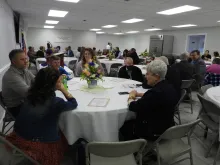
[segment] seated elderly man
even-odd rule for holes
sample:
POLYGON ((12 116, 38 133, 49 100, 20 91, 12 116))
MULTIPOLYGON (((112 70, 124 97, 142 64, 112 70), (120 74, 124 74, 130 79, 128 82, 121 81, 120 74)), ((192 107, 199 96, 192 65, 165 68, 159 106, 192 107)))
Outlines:
POLYGON ((180 60, 181 60, 180 62, 173 65, 172 67, 179 71, 180 75, 180 79, 183 80, 188 80, 192 79, 194 74, 195 74, 195 70, 193 65, 192 64, 188 62, 188 59, 189 57, 187 53, 184 53, 180 55, 180 60))
POLYGON ((20 111, 21 104, 22 104, 27 94, 29 88, 31 84, 34 79, 34 75, 26 69, 28 66, 28 59, 24 51, 19 49, 15 49, 10 52, 9 57, 11 64, 10 68, 7 70, 3 77, 2 82, 2 92, 3 100, 11 114, 16 118, 20 111))
POLYGON ((143 78, 142 71, 137 67, 133 65, 133 59, 129 57, 128 56, 125 60, 125 66, 121 67, 119 71, 118 77, 120 78, 131 79, 136 81, 143 82, 143 78))
POLYGON ((147 65, 147 71, 146 78, 149 85, 153 87, 145 93, 138 93, 137 91, 133 91, 129 94, 128 103, 129 110, 136 113, 136 120, 132 121, 129 121, 124 124, 120 130, 124 140, 130 140, 136 138, 144 138, 148 140, 155 140, 165 131, 170 127, 174 126, 174 113, 175 107, 178 101, 177 93, 173 86, 169 84, 165 78, 167 71, 167 66, 162 60, 156 60, 147 65), (141 98, 139 99, 136 102, 136 98, 141 98))

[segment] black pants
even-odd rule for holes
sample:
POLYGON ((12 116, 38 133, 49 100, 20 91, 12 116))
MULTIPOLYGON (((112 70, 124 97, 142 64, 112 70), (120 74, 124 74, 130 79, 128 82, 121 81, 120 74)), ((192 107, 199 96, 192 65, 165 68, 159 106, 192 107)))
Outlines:
POLYGON ((19 106, 11 108, 7 108, 10 113, 11 113, 14 118, 15 118, 19 115, 21 106, 20 104, 19 106))
POLYGON ((126 121, 122 127, 120 129, 120 135, 121 133, 120 141, 125 141, 137 139, 137 137, 135 135, 135 120, 128 120, 130 121, 126 121))
POLYGON ((129 120, 131 121, 126 121, 122 127, 120 129, 120 133, 122 137, 120 137, 120 141, 125 141, 137 139, 141 139, 139 138, 145 139, 149 141, 156 141, 159 137, 161 135, 153 135, 146 133, 148 131, 144 129, 141 129, 142 131, 140 135, 140 128, 135 127, 135 125, 136 121, 134 120, 129 120), (139 130, 139 134, 138 132, 137 130, 139 130))

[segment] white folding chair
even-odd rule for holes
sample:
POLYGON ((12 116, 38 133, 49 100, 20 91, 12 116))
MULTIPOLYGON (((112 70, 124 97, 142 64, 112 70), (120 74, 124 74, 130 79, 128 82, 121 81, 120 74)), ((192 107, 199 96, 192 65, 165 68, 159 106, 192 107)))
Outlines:
POLYGON ((3 163, 1 164, 8 163, 4 165, 40 165, 40 163, 39 163, 33 159, 29 156, 27 155, 21 150, 15 146, 7 140, 5 139, 3 134, 0 133, 0 138, 1 152, 3 152, 5 156, 4 159, 6 160, 0 160, 0 164, 3 163))
MULTIPOLYGON (((205 157, 208 157, 213 145, 214 145, 216 141, 219 141, 219 123, 216 122, 212 115, 214 115, 217 117, 219 117, 220 115, 220 109, 217 105, 206 99, 202 96, 198 94, 198 97, 202 105, 202 111, 199 116, 199 118, 201 121, 206 127, 205 131, 205 135, 204 136, 206 137, 208 132, 210 132, 207 130, 211 130, 215 137, 210 146, 208 146, 208 147, 203 144, 199 138, 199 142, 201 142, 203 146, 205 146, 207 152, 205 153, 205 157)), ((218 150, 215 157, 213 165, 216 165, 216 163, 218 156, 220 153, 220 142, 218 142, 219 145, 218 150)), ((203 128, 202 126, 199 127, 203 128)))
POLYGON ((157 153, 157 157, 158 165, 161 165, 161 160, 166 163, 170 165, 178 163, 187 159, 191 159, 190 160, 191 165, 193 165, 193 161, 191 145, 190 137, 195 127, 200 121, 201 120, 199 120, 194 121, 194 122, 176 126, 170 128, 163 133, 153 144, 148 146, 145 154, 146 154, 153 149, 155 149, 157 153), (186 157, 179 160, 175 160, 178 158, 186 154, 188 153, 191 157, 186 157), (184 143, 182 140, 183 137, 187 137, 188 143, 189 144, 184 143))
POLYGON ((182 80, 181 89, 185 89, 186 90, 188 95, 189 95, 190 99, 189 101, 191 106, 191 112, 193 115, 193 103, 192 96, 192 92, 191 88, 195 81, 196 80, 193 79, 189 80, 182 80))
POLYGON ((14 125, 13 123, 6 131, 6 129, 9 125, 15 121, 15 119, 12 115, 8 110, 3 101, 2 93, 0 90, 0 105, 5 111, 5 115, 3 119, 3 121, 1 133, 6 135, 13 127, 14 125))
POLYGON ((137 152, 137 156, 139 159, 139 165, 142 165, 142 153, 146 145, 147 141, 143 139, 139 139, 137 140, 122 142, 102 143, 95 142, 89 143, 86 148, 86 159, 87 165, 137 165, 133 154, 137 152))
POLYGON ((179 108, 180 104, 183 100, 186 95, 186 90, 183 89, 181 92, 181 97, 176 106, 175 109, 174 117, 178 119, 179 124, 181 125, 181 121, 180 112, 179 108))
POLYGON ((210 84, 206 85, 201 87, 201 94, 204 95, 208 89, 212 88, 214 86, 210 84))

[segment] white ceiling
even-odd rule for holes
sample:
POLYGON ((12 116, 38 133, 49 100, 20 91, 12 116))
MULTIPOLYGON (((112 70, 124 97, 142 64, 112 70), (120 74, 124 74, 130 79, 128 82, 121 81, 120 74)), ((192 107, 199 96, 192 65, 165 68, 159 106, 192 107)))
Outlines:
POLYGON ((190 24, 196 24, 200 27, 207 27, 216 26, 220 25, 217 21, 220 20, 220 0, 130 0, 128 3, 123 0, 80 0, 80 2, 76 4, 75 3, 59 2, 52 0, 7 0, 13 9, 21 13, 24 18, 28 23, 28 27, 43 27, 45 20, 56 20, 60 21, 58 25, 55 25, 55 28, 60 29, 67 29, 69 28, 77 30, 88 30, 92 28, 100 28, 104 25, 112 24, 118 25, 118 27, 110 29, 103 29, 106 33, 124 32, 131 30, 138 30, 144 33, 144 29, 151 28, 151 26, 155 26, 157 28, 161 28, 165 30, 172 30, 171 25, 190 24), (156 14, 156 12, 176 7, 182 6, 183 5, 191 5, 200 7, 203 9, 199 10, 170 16, 160 15, 156 14), (69 12, 65 18, 60 18, 48 17, 48 13, 50 9, 65 10, 69 12), (122 24, 121 21, 133 18, 140 18, 145 19, 145 21, 143 22, 132 24, 122 24), (83 20, 88 20, 84 23, 83 20))

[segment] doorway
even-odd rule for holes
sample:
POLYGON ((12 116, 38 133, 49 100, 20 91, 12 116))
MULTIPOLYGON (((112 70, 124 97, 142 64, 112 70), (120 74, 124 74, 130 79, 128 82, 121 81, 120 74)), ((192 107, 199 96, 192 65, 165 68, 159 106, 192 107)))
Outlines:
POLYGON ((204 53, 205 45, 206 38, 206 34, 199 34, 197 35, 188 35, 187 38, 187 44, 186 51, 188 52, 192 52, 194 50, 199 50, 202 55, 204 53))

